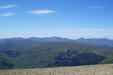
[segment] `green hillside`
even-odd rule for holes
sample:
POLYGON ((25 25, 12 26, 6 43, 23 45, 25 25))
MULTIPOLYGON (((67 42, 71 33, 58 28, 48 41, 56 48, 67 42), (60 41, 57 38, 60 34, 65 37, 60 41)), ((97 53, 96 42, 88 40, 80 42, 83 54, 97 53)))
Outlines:
POLYGON ((14 41, 6 44, 0 44, 3 46, 0 46, 0 69, 8 69, 21 68, 19 69, 28 68, 33 68, 42 67, 40 68, 55 67, 72 66, 86 65, 101 64, 109 63, 113 63, 113 48, 105 48, 93 46, 82 44, 69 43, 63 42, 56 42, 48 43, 50 42, 43 43, 45 42, 41 43, 42 42, 34 43, 32 44, 30 40, 29 42, 23 41, 19 42, 15 41, 14 43, 14 41))

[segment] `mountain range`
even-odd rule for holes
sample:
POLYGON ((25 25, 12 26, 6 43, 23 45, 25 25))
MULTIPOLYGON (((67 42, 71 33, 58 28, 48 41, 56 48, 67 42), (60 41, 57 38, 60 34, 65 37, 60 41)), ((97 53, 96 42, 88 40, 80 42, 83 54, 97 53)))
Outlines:
POLYGON ((52 37, 40 38, 32 37, 30 38, 14 38, 4 39, 0 39, 0 69, 6 69, 23 68, 32 68, 43 67, 45 68, 50 67, 54 67, 71 66, 87 65, 100 64, 106 64, 113 63, 113 40, 112 40, 105 38, 101 39, 93 38, 88 39, 82 38, 75 40, 65 38, 57 37, 52 37))
POLYGON ((27 40, 31 41, 42 42, 67 42, 74 43, 83 44, 94 45, 104 47, 113 47, 113 40, 106 38, 90 38, 84 39, 86 38, 75 39, 77 40, 65 38, 59 37, 48 37, 40 38, 36 37, 24 38, 18 37, 16 38, 10 38, 4 39, 0 39, 0 43, 3 42, 7 41, 5 42, 10 41, 15 41, 13 40, 18 41, 27 40))

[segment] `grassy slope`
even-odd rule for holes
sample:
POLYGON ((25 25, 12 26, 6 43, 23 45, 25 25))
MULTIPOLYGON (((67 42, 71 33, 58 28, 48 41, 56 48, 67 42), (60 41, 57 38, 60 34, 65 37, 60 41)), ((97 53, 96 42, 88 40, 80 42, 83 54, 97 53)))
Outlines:
POLYGON ((48 67, 54 67, 69 66, 86 65, 96 64, 100 64, 100 63, 104 64, 113 63, 113 48, 104 48, 92 46, 81 44, 69 43, 57 42, 55 43, 42 43, 39 45, 34 47, 34 45, 29 48, 24 45, 21 46, 21 44, 16 44, 16 46, 11 44, 10 46, 8 43, 8 46, 1 46, 0 49, 0 69, 7 69, 22 68, 20 69, 26 68, 30 68, 43 67, 47 68, 48 67), (104 55, 105 59, 103 61, 103 57, 104 55), (100 62, 101 57, 102 59, 100 62), (96 60, 99 59, 99 61, 96 60), (5 48, 2 48, 3 47, 5 48), (90 54, 87 54, 88 53, 90 54))
POLYGON ((107 64, 103 64, 101 65, 94 65, 84 66, 70 67, 65 67, 51 68, 46 68, 32 69, 23 69, 17 70, 19 69, 9 70, 0 70, 0 75, 113 75, 113 64, 109 64, 105 65, 107 64))

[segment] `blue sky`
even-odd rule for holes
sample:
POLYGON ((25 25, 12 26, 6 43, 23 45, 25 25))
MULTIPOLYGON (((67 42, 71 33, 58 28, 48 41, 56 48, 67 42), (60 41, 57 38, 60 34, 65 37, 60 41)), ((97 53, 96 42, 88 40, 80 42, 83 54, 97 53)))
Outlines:
POLYGON ((0 0, 0 38, 20 37, 45 37, 56 36, 69 38, 73 38, 73 39, 82 37, 91 38, 113 38, 113 0, 0 0))

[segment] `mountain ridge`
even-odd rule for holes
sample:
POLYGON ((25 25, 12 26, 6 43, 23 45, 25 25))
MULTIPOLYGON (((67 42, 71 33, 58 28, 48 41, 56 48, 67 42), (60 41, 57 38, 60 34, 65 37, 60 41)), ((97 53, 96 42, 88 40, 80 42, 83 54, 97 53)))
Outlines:
POLYGON ((74 39, 76 40, 72 39, 65 38, 59 37, 46 37, 42 38, 36 37, 31 37, 27 38, 15 37, 17 38, 12 38, 0 39, 0 42, 2 42, 10 40, 31 40, 29 41, 33 40, 31 41, 44 42, 69 42, 74 43, 83 44, 94 45, 104 47, 113 47, 113 40, 106 38, 84 38, 74 39))

